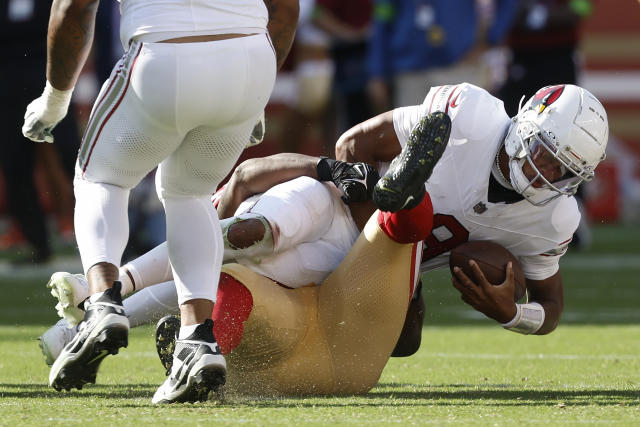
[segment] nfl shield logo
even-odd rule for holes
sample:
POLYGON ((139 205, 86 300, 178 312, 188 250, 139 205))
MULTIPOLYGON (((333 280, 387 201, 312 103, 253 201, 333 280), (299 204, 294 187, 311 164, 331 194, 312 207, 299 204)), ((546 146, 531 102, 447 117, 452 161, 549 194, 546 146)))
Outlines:
POLYGON ((487 209, 486 205, 482 202, 478 202, 473 208, 474 212, 478 214, 480 214, 484 213, 487 209))

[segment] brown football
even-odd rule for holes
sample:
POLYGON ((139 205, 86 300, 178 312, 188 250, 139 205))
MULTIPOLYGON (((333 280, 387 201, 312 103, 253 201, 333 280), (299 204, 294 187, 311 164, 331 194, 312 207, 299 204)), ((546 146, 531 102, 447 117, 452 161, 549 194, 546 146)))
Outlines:
POLYGON ((518 301, 524 296, 526 289, 526 284, 524 274, 521 266, 517 258, 506 249, 499 244, 488 241, 470 241, 460 245, 452 250, 449 259, 449 265, 452 272, 454 266, 460 267, 466 275, 475 280, 473 273, 468 263, 470 260, 474 260, 480 267, 488 281, 495 285, 501 284, 506 278, 506 266, 510 260, 513 264, 515 282, 514 301, 518 301))

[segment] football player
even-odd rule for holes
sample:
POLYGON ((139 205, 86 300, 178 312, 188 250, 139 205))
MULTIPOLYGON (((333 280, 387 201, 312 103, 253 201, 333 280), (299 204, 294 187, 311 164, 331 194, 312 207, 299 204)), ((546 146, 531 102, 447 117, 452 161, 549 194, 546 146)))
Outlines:
MULTIPOLYGON (((464 83, 431 88, 421 105, 398 108, 369 120, 347 131, 336 145, 337 158, 348 161, 362 161, 377 165, 382 177, 374 191, 373 197, 380 209, 393 211, 416 202, 423 190, 421 184, 409 172, 419 164, 420 156, 410 156, 413 150, 407 144, 408 135, 421 118, 438 110, 451 117, 452 127, 448 145, 425 186, 434 206, 433 231, 424 242, 421 265, 423 273, 447 264, 449 251, 467 240, 489 240, 504 246, 516 256, 522 265, 526 279, 528 303, 514 304, 512 274, 501 286, 490 286, 477 265, 473 262, 474 277, 468 277, 459 269, 455 269, 452 281, 464 301, 511 331, 526 334, 547 334, 557 327, 563 307, 563 293, 559 259, 565 253, 581 217, 573 194, 580 184, 593 178, 596 166, 604 159, 608 136, 607 116, 602 104, 588 91, 575 85, 558 85, 542 88, 511 118, 505 113, 502 102, 479 87, 464 83), (385 163, 400 155, 390 167, 385 163)), ((351 209, 355 216, 360 209, 367 211, 370 207, 354 204, 351 209)))
MULTIPOLYGON (((208 200, 241 153, 271 94, 278 66, 283 63, 294 37, 299 6, 296 0, 238 0, 231 2, 164 0, 122 0, 121 7, 120 36, 126 52, 103 87, 93 109, 78 156, 74 188, 76 198, 75 229, 84 271, 90 282, 91 294, 80 330, 51 367, 48 383, 57 390, 76 388, 94 382, 101 360, 128 344, 129 322, 122 307, 117 273, 128 237, 127 210, 129 190, 157 166, 157 190, 166 212, 168 247, 179 297, 182 324, 179 345, 183 350, 173 363, 183 364, 158 388, 152 402, 194 401, 224 384, 226 365, 212 334, 210 314, 215 300, 223 250, 217 213, 208 200)), ((75 84, 91 47, 99 0, 53 0, 47 36, 47 72, 44 93, 28 105, 22 130, 25 136, 37 142, 53 142, 52 130, 66 114, 75 84)))

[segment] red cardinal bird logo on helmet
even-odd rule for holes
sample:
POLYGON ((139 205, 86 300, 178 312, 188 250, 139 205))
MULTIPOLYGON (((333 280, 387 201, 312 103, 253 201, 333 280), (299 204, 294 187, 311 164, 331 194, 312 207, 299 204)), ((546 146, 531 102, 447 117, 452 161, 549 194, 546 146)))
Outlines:
POLYGON ((530 108, 538 112, 538 114, 542 113, 546 108, 554 102, 560 97, 564 90, 565 85, 558 85, 554 86, 549 86, 541 89, 535 94, 531 103, 530 108))

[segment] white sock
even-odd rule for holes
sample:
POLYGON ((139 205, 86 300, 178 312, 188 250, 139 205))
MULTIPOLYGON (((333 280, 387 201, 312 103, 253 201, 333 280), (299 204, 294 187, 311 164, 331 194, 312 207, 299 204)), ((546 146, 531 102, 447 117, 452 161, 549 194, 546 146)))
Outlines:
POLYGON ((134 327, 150 323, 155 322, 166 315, 179 313, 175 284, 171 281, 148 287, 130 296, 123 301, 123 306, 131 327, 134 327))
POLYGON ((124 267, 119 267, 119 276, 118 280, 122 283, 121 292, 121 296, 123 297, 134 292, 136 290, 135 285, 132 281, 124 267))
POLYGON ((182 326, 180 327, 178 339, 182 340, 185 339, 195 332, 196 328, 200 325, 198 324, 193 324, 195 325, 182 326))
POLYGON ((132 291, 139 291, 149 286, 173 280, 173 276, 166 242, 165 242, 141 256, 129 262, 120 269, 120 274, 122 279, 127 276, 123 281, 123 286, 125 282, 131 283, 132 291), (130 273, 134 283, 132 283, 126 271, 130 273))

